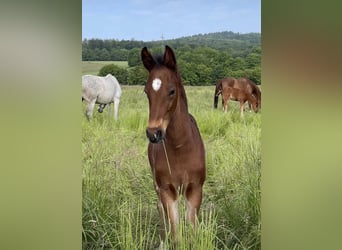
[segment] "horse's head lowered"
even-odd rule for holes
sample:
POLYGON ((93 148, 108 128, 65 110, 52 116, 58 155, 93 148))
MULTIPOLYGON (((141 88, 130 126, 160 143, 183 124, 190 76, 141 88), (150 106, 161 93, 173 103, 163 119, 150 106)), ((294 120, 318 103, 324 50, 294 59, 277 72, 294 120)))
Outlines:
POLYGON ((144 90, 147 95, 149 102, 149 119, 148 126, 146 130, 146 134, 151 143, 161 143, 165 136, 166 130, 175 111, 178 103, 180 93, 180 78, 177 69, 175 55, 170 47, 166 46, 163 58, 154 59, 150 52, 144 47, 141 52, 142 61, 149 74, 144 90))

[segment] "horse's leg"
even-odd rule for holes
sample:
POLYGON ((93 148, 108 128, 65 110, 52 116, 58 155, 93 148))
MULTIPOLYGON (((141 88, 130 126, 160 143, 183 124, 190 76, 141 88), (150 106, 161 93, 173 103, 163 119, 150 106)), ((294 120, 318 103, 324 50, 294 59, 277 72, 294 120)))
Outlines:
POLYGON ((223 112, 226 112, 226 102, 227 104, 226 98, 227 100, 226 95, 222 94, 222 106, 223 112))
POLYGON ((171 235, 174 244, 177 244, 178 240, 178 231, 177 229, 179 221, 178 202, 178 195, 176 190, 173 186, 169 185, 171 186, 167 189, 161 189, 160 192, 160 199, 158 203, 158 208, 161 220, 164 220, 162 223, 163 228, 161 230, 162 245, 164 241, 165 243, 166 235, 165 220, 169 220, 168 221, 170 226, 171 231, 171 235))
POLYGON ((191 222, 193 225, 196 230, 196 221, 197 215, 198 215, 202 200, 202 185, 198 184, 190 183, 186 188, 185 192, 186 208, 186 216, 187 220, 191 222))
POLYGON ((161 199, 158 199, 158 203, 157 205, 160 218, 161 227, 160 229, 161 243, 161 247, 160 245, 161 249, 165 241, 166 237, 166 230, 167 232, 166 225, 167 225, 166 222, 167 217, 164 211, 163 205, 161 199))
POLYGON ((229 96, 225 98, 225 103, 224 112, 227 112, 229 100, 230 100, 230 96, 229 96))
POLYGON ((95 99, 91 101, 90 101, 87 106, 86 113, 86 115, 89 121, 92 117, 93 111, 95 107, 95 105, 96 99, 95 99))
POLYGON ((245 103, 242 101, 240 101, 240 113, 242 118, 244 115, 244 109, 245 103))
POLYGON ((110 111, 111 113, 110 109, 111 111, 110 105, 111 107, 111 103, 109 103, 108 106, 108 116, 110 119, 110 111))
POLYGON ((252 112, 252 106, 250 102, 248 100, 249 111, 252 112))
POLYGON ((115 120, 117 120, 118 114, 119 105, 120 101, 120 98, 116 97, 114 97, 114 116, 115 120))

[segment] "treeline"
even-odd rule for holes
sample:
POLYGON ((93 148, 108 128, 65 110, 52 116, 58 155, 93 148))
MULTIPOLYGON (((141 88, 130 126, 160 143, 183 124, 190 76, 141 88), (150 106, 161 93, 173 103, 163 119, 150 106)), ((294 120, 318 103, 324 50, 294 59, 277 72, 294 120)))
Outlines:
POLYGON ((177 61, 184 85, 208 85, 215 84, 218 79, 226 77, 247 77, 261 85, 261 37, 259 33, 240 34, 231 32, 220 32, 216 33, 203 34, 175 39, 171 40, 146 42, 140 41, 90 39, 82 41, 82 59, 85 61, 128 61, 129 69, 119 69, 114 66, 108 66, 99 74, 114 73, 122 75, 122 79, 118 79, 121 84, 143 84, 146 79, 146 72, 143 68, 140 57, 140 52, 142 47, 146 46, 155 54, 162 54, 165 43, 173 48, 176 54, 177 61), (109 70, 114 67, 113 71, 109 70))

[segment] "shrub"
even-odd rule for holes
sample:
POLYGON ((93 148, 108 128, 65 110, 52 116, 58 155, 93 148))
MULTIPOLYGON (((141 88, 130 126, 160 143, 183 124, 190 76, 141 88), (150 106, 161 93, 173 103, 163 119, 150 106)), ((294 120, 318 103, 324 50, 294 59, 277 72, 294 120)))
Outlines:
POLYGON ((110 64, 103 66, 100 70, 98 74, 100 76, 106 76, 107 74, 111 74, 116 77, 120 84, 127 84, 127 70, 120 67, 114 64, 110 64))

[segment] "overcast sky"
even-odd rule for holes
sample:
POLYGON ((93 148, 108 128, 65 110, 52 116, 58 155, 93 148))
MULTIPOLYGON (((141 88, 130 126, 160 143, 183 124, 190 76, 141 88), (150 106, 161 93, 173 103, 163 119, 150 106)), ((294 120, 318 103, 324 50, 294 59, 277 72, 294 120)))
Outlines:
POLYGON ((161 40, 162 35, 164 39, 170 39, 202 33, 229 31, 244 33, 253 32, 261 32, 261 0, 82 0, 82 38, 119 39, 131 40, 129 39, 148 41, 161 40))

